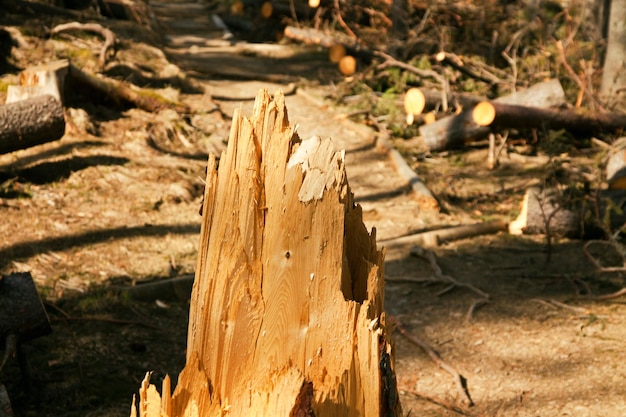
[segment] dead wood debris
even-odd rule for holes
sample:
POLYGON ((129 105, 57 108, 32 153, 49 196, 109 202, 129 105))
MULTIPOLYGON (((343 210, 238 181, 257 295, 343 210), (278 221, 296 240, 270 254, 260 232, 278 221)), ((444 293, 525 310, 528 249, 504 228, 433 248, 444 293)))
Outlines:
MULTIPOLYGON (((245 101, 253 101, 256 97, 251 95, 249 96, 235 96, 216 94, 211 94, 211 99, 221 101, 238 101, 236 102, 245 101)), ((283 95, 287 96, 294 95, 296 92, 298 87, 296 83, 289 83, 289 84, 281 88, 283 95)))
POLYGON ((504 221, 495 221, 485 222, 466 225, 462 225, 447 227, 442 227, 434 230, 430 230, 378 241, 387 245, 399 245, 409 243, 422 246, 435 247, 441 245, 442 243, 487 234, 492 234, 508 230, 508 223, 504 221))
POLYGON ((441 359, 439 353, 431 347, 428 343, 417 337, 409 332, 395 316, 389 316, 388 318, 390 325, 394 326, 395 329, 411 343, 421 348, 433 361, 438 367, 444 370, 453 376, 459 394, 466 405, 472 407, 474 403, 470 396, 466 378, 459 373, 456 369, 441 359))
POLYGON ((158 330, 162 330, 162 328, 151 324, 139 321, 133 320, 118 319, 106 317, 101 317, 87 316, 79 317, 73 316, 68 313, 59 307, 53 304, 48 302, 43 302, 46 306, 51 308, 57 312, 62 316, 64 320, 71 321, 91 321, 108 323, 124 325, 136 325, 152 329, 158 330))
POLYGON ((434 273, 434 277, 430 280, 433 282, 447 283, 450 285, 438 293, 437 296, 440 296, 448 292, 457 287, 465 288, 477 294, 481 299, 472 304, 466 316, 468 322, 472 320, 474 312, 481 306, 487 304, 490 300, 490 295, 479 289, 472 284, 460 282, 450 275, 443 274, 443 273, 436 260, 434 252, 415 245, 411 251, 411 255, 422 258, 428 261, 430 266, 434 273))
POLYGON ((116 38, 114 33, 110 30, 97 23, 89 23, 69 22, 71 23, 60 24, 51 29, 50 35, 58 34, 65 31, 74 30, 80 30, 88 32, 93 32, 101 35, 105 40, 100 52, 98 62, 100 70, 105 67, 105 66, 109 49, 111 49, 115 52, 114 48, 116 43, 116 38))
POLYGON ((417 399, 429 402, 436 405, 463 416, 473 417, 476 414, 471 413, 464 409, 456 405, 450 403, 442 399, 430 396, 410 390, 404 390, 404 393, 412 396, 417 399))

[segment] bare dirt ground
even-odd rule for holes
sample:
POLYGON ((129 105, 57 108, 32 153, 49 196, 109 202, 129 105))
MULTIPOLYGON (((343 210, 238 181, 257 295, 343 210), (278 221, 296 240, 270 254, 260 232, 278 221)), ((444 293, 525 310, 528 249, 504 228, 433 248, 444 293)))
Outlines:
MULTIPOLYGON (((164 111, 157 114, 134 109, 119 110, 83 99, 69 112, 69 130, 62 140, 0 157, 0 177, 3 183, 0 204, 0 272, 30 271, 45 302, 54 332, 24 346, 32 372, 28 381, 13 360, 0 372, 0 381, 7 386, 16 416, 128 416, 131 399, 147 370, 156 384, 168 373, 175 377, 184 364, 188 309, 186 286, 137 297, 129 288, 176 277, 187 283, 195 265, 206 154, 224 149, 233 109, 241 106, 248 115, 258 88, 291 90, 295 82, 299 92, 286 97, 290 119, 304 139, 312 135, 331 136, 347 154, 349 183, 364 211, 368 228, 376 227, 380 244, 386 246, 386 309, 409 332, 424 341, 465 378, 474 406, 464 404, 452 376, 436 365, 426 353, 395 331, 396 369, 405 416, 626 416, 626 365, 622 359, 626 341, 626 308, 623 297, 601 301, 591 297, 611 293, 625 286, 622 272, 600 273, 582 253, 583 242, 556 238, 548 248, 545 237, 515 237, 504 233, 451 242, 432 249, 435 264, 430 263, 409 244, 394 244, 393 238, 428 227, 495 220, 513 220, 526 187, 541 182, 550 168, 542 157, 514 157, 517 150, 511 148, 496 171, 485 169, 486 149, 482 147, 418 160, 408 142, 393 142, 442 203, 447 214, 424 210, 372 130, 337 116, 345 111, 322 101, 342 78, 318 50, 295 47, 292 55, 278 59, 239 53, 226 45, 199 4, 152 3, 169 44, 155 48, 155 33, 122 23, 109 25, 123 41, 114 60, 141 68, 148 84, 165 75, 178 80, 180 92, 170 86, 160 91, 188 104, 194 113, 183 117, 164 111), (471 288, 437 281, 436 268, 471 288), (489 294, 489 302, 467 315, 473 305, 484 298, 479 292, 489 294)), ((98 38, 49 39, 35 35, 53 22, 6 15, 2 24, 31 27, 30 49, 20 51, 19 65, 24 66, 62 56, 79 56, 68 44, 80 43, 86 51, 98 51, 98 38)), ((564 153, 560 157, 593 174, 596 151, 564 153)), ((622 254, 604 245, 594 253, 607 265, 623 265, 622 254)), ((2 78, 3 83, 16 82, 10 72, 2 78)), ((138 76, 136 70, 121 77, 138 76)))

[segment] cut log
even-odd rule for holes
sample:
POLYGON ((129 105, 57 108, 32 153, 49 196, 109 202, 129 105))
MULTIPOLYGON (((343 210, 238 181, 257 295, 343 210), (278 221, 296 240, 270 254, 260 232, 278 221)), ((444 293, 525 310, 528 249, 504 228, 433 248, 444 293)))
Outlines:
POLYGON ((63 108, 60 102, 50 95, 43 95, 0 106, 0 154, 7 153, 60 139, 65 133, 65 122, 63 108))
POLYGON ((555 237, 580 238, 607 238, 607 232, 619 229, 626 223, 626 190, 606 190, 596 191, 594 195, 580 196, 574 199, 567 190, 559 192, 553 189, 542 189, 534 187, 527 190, 524 196, 520 214, 509 226, 509 233, 514 234, 550 234, 555 237))
MULTIPOLYGON (((491 132, 490 128, 476 123, 473 119, 473 107, 455 115, 443 118, 433 123, 420 127, 419 131, 424 140, 425 145, 432 151, 461 147, 466 141, 484 138, 491 132)), ((533 106, 539 108, 545 108, 562 105, 566 102, 562 86, 558 80, 554 79, 534 85, 526 89, 497 99, 490 103, 506 104, 522 106, 533 106)), ((431 107, 428 102, 429 95, 427 95, 427 108, 431 107)))
POLYGON ((374 53, 363 45, 359 43, 349 36, 340 32, 332 32, 332 35, 310 28, 300 28, 292 26, 287 26, 284 30, 284 36, 289 39, 295 40, 303 43, 307 45, 319 45, 326 48, 331 48, 338 44, 343 46, 350 55, 361 58, 371 59, 374 53))
POLYGON ((374 229, 370 234, 362 223, 362 208, 355 204, 346 177, 343 152, 335 152, 330 139, 313 138, 301 142, 288 121, 282 92, 272 100, 263 89, 257 97, 252 118, 244 118, 235 112, 227 150, 221 157, 217 171, 215 155, 209 157, 199 253, 191 301, 186 365, 179 377, 175 392, 170 396, 169 378, 165 379, 161 398, 147 376, 140 390, 139 415, 144 416, 343 416, 400 416, 400 410, 384 310, 383 251, 377 251, 374 229))
POLYGON ((586 133, 607 131, 616 132, 626 130, 626 114, 588 112, 576 110, 548 109, 506 104, 495 102, 478 103, 485 108, 491 106, 494 117, 490 124, 486 118, 483 122, 494 129, 521 128, 534 128, 563 129, 577 133, 586 133))
POLYGON ((30 98, 48 94, 57 99, 60 103, 64 103, 64 88, 65 82, 69 69, 69 61, 64 59, 37 66, 28 68, 20 73, 19 79, 20 85, 16 86, 12 85, 8 86, 6 102, 8 104, 30 98))
POLYGON ((413 124, 416 115, 420 115, 425 107, 425 97, 422 91, 416 88, 411 88, 405 93, 404 102, 404 109, 407 116, 406 121, 409 125, 413 124))
POLYGON ((50 333, 51 329, 47 314, 40 299, 30 273, 25 273, 14 273, 4 276, 0 276, 0 348, 4 348, 7 336, 14 334, 21 343, 50 333))

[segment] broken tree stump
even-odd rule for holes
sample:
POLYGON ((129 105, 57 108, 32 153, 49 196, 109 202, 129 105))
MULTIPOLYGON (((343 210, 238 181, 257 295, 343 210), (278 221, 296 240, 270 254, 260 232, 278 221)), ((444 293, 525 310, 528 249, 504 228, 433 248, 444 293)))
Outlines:
POLYGON ((626 189, 626 137, 621 137, 612 143, 608 153, 606 168, 606 177, 609 189, 618 189, 622 190, 626 189))
POLYGON ((552 188, 542 189, 538 187, 531 187, 525 192, 520 213, 516 219, 509 224, 509 233, 516 235, 523 234, 533 235, 540 234, 548 234, 554 237, 565 237, 573 239, 584 239, 606 238, 613 232, 622 228, 626 221, 626 190, 596 190, 586 195, 573 196, 576 192, 568 189, 560 190, 552 188))
POLYGON ((199 254, 191 301, 186 365, 171 396, 169 376, 163 383, 162 398, 146 376, 139 393, 139 416, 311 416, 400 416, 400 409, 384 308, 384 251, 377 250, 374 229, 370 234, 363 223, 361 207, 355 204, 346 177, 343 152, 336 152, 330 139, 311 138, 302 142, 289 124, 282 92, 272 100, 262 89, 257 96, 253 116, 249 119, 235 112, 227 150, 220 158, 218 171, 215 155, 209 156, 199 254))
POLYGON ((59 101, 50 95, 43 95, 4 105, 0 105, 0 154, 7 153, 60 139, 65 134, 65 123, 63 107, 59 101))
POLYGON ((69 61, 64 59, 28 68, 22 71, 19 76, 20 85, 9 85, 7 88, 7 95, 6 102, 7 104, 47 94, 52 96, 57 99, 60 103, 64 103, 65 97, 64 87, 66 78, 69 70, 69 61))

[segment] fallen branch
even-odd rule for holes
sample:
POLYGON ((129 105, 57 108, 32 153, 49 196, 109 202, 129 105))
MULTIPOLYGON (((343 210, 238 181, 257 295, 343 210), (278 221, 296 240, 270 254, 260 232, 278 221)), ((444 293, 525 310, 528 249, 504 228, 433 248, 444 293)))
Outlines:
POLYGON ((467 379, 458 372, 455 368, 443 361, 438 353, 427 343, 421 339, 413 335, 406 330, 400 321, 394 316, 388 316, 389 324, 392 326, 410 342, 419 347, 429 356, 438 367, 444 370, 453 376, 457 389, 464 402, 470 407, 474 405, 469 393, 469 390, 467 386, 467 379))
MULTIPOLYGON (((245 101, 251 101, 255 100, 256 96, 252 95, 242 96, 235 96, 215 94, 211 94, 211 99, 221 101, 238 101, 236 102, 245 101)), ((289 96, 295 94, 297 89, 297 83, 290 83, 286 86, 280 88, 285 96, 289 96)))
POLYGON ((432 78, 438 81, 441 86, 441 90, 442 110, 447 112, 448 106, 447 98, 449 94, 449 87, 448 80, 442 75, 435 71, 431 70, 421 69, 414 66, 398 60, 386 53, 381 51, 374 51, 373 55, 385 60, 377 66, 377 69, 384 69, 390 67, 400 68, 424 78, 432 78))
POLYGON ((557 301, 553 299, 546 300, 538 298, 534 298, 530 300, 545 305, 552 307, 556 307, 572 311, 578 314, 589 315, 589 311, 584 308, 571 306, 567 304, 557 301))
POLYGON ((287 26, 284 30, 284 37, 309 45, 318 45, 329 49, 336 45, 342 45, 352 55, 372 58, 373 52, 364 46, 360 44, 354 39, 340 32, 333 32, 331 35, 312 28, 300 28, 292 26, 287 26))
POLYGON ((473 285, 472 284, 460 282, 451 276, 443 274, 443 273, 440 267, 437 263, 434 252, 430 250, 427 250, 419 246, 414 246, 411 250, 411 255, 425 259, 429 264, 434 273, 434 278, 430 278, 430 282, 448 283, 451 284, 436 295, 440 296, 448 292, 457 287, 466 288, 481 297, 481 299, 470 307, 466 316, 466 321, 472 321, 474 311, 481 306, 487 304, 490 300, 490 295, 484 292, 473 285))
POLYGON ((605 300, 618 298, 624 295, 626 295, 626 288, 622 288, 622 289, 612 293, 593 297, 593 299, 598 300, 605 300))
POLYGON ((555 42, 561 61, 563 66, 570 76, 579 87, 581 90, 581 94, 585 95, 589 100, 594 108, 602 112, 606 111, 597 99, 593 95, 591 91, 587 88, 585 84, 571 67, 567 61, 564 49, 563 44, 560 40, 555 42))
POLYGON ((101 35, 105 40, 100 52, 98 63, 101 70, 106 64, 108 50, 114 48, 116 43, 116 38, 114 33, 110 30, 97 23, 89 23, 69 22, 71 23, 60 24, 51 29, 50 35, 58 34, 65 31, 74 30, 80 30, 88 32, 93 32, 101 35))
POLYGON ((409 394, 417 399, 423 400, 439 406, 448 410, 456 413, 460 415, 471 417, 475 415, 453 404, 448 403, 447 401, 429 396, 410 390, 403 390, 408 394, 409 394))
POLYGON ((589 259, 600 272, 626 272, 626 265, 619 267, 606 267, 601 264, 589 251, 589 247, 593 244, 605 245, 614 247, 615 243, 611 241, 593 240, 589 240, 583 247, 583 252, 585 256, 589 259))
POLYGON ((158 326, 153 325, 143 322, 132 320, 118 319, 103 317, 92 317, 94 316, 76 317, 71 315, 59 307, 53 304, 45 302, 45 305, 52 308, 60 314, 62 315, 64 320, 69 321, 90 321, 126 325, 136 325, 141 326, 152 329, 161 330, 163 329, 158 326))
POLYGON ((490 67, 484 64, 480 64, 477 62, 464 62, 458 55, 447 52, 440 52, 434 56, 437 62, 448 65, 471 78, 479 80, 489 84, 502 84, 510 82, 510 80, 504 80, 494 74, 496 72, 501 72, 501 77, 512 78, 502 71, 500 71, 494 67, 490 67))
POLYGON ((370 116, 369 119, 376 127, 380 135, 377 138, 377 144, 388 152, 397 172, 407 181, 411 188, 422 209, 440 210, 440 205, 434 193, 430 190, 413 169, 408 166, 405 160, 395 147, 391 146, 389 139, 389 135, 386 128, 380 125, 376 119, 370 116))
POLYGON ((487 234, 497 233, 508 229, 508 223, 503 221, 492 221, 490 222, 479 223, 468 225, 463 225, 427 231, 380 241, 382 243, 389 245, 413 244, 423 246, 432 247, 441 245, 442 243, 472 237, 487 234))

